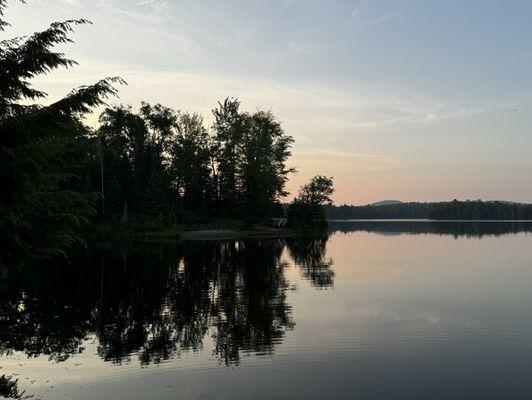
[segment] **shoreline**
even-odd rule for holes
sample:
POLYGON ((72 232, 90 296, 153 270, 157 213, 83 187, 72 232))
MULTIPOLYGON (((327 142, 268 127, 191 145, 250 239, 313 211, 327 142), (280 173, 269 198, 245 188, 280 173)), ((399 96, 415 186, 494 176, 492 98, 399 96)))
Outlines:
POLYGON ((279 238, 292 237, 297 235, 297 232, 290 229, 280 228, 259 227, 253 230, 241 230, 243 231, 226 229, 216 230, 205 230, 183 231, 180 233, 183 240, 190 241, 217 240, 253 239, 275 239, 279 238))
POLYGON ((513 223, 517 222, 524 223, 532 223, 532 220, 528 219, 461 219, 430 219, 418 218, 420 219, 412 218, 367 218, 365 219, 328 219, 329 222, 435 222, 458 223, 456 222, 464 223, 462 222, 471 223, 496 223, 500 222, 509 223, 513 223))

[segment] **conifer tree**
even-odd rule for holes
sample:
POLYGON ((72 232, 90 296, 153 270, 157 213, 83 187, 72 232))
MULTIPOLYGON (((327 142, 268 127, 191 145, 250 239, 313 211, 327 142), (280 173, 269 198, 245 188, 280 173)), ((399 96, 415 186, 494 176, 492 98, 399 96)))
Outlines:
MULTIPOLYGON (((93 213, 97 194, 81 192, 87 149, 90 145, 88 137, 89 131, 81 122, 80 115, 103 103, 108 96, 117 94, 113 84, 123 82, 118 78, 107 78, 89 86, 82 86, 68 93, 63 99, 46 106, 34 102, 45 99, 46 93, 32 87, 31 80, 37 76, 46 74, 56 69, 72 67, 77 63, 59 52, 54 52, 54 46, 72 41, 69 37, 75 26, 90 23, 84 19, 52 23, 49 28, 28 37, 16 38, 0 42, 0 176, 3 186, 0 196, 0 241, 3 247, 2 256, 7 259, 22 254, 33 256, 46 256, 60 253, 83 241, 78 231, 93 213)), ((0 0, 0 30, 8 26, 1 14, 6 5, 6 1, 0 0)))

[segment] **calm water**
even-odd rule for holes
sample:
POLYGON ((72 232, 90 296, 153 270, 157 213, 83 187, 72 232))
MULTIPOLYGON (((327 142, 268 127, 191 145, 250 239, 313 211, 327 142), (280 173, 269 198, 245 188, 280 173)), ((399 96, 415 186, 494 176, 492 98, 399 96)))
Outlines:
POLYGON ((39 399, 260 399, 285 398, 312 399, 527 399, 532 391, 532 234, 532 223, 474 223, 364 222, 333 223, 330 235, 312 240, 273 240, 188 243, 177 248, 146 246, 90 253, 66 264, 42 265, 29 271, 0 270, 0 373, 19 378, 19 387, 39 399))

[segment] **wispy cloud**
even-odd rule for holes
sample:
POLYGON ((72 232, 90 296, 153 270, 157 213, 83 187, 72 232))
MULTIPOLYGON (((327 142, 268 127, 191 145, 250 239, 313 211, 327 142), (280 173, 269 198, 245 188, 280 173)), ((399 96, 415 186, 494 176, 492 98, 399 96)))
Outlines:
POLYGON ((295 52, 303 55, 308 56, 314 55, 315 52, 308 47, 300 44, 293 41, 289 41, 285 42, 285 44, 288 48, 295 52))
POLYGON ((398 10, 391 6, 386 9, 378 8, 374 7, 374 3, 363 1, 358 4, 357 6, 350 9, 346 23, 347 28, 351 28, 355 27, 360 29, 364 29, 384 22, 389 20, 406 16, 412 14, 412 11, 398 10))
POLYGON ((189 107, 193 110, 210 114, 210 109, 218 100, 228 96, 240 97, 247 107, 272 108, 292 134, 296 135, 303 146, 318 141, 326 146, 340 142, 344 139, 388 132, 399 132, 417 128, 428 128, 440 122, 463 119, 498 109, 509 108, 513 105, 492 103, 471 105, 449 104, 442 100, 425 95, 404 87, 383 84, 355 83, 345 84, 340 87, 316 81, 307 81, 291 83, 277 81, 257 76, 247 76, 212 73, 184 73, 173 71, 156 71, 130 65, 112 64, 90 60, 80 60, 80 66, 75 69, 55 74, 40 80, 53 95, 61 88, 65 88, 109 75, 121 75, 131 84, 121 91, 123 101, 137 103, 144 99, 162 102, 174 107, 189 107))
POLYGON ((335 168, 340 167, 347 167, 354 170, 377 171, 395 170, 401 167, 402 163, 398 160, 386 155, 342 151, 335 149, 319 149, 300 150, 297 154, 298 159, 313 162, 317 159, 328 164, 329 166, 333 165, 335 168))
POLYGON ((140 10, 134 12, 122 11, 127 14, 129 13, 136 18, 140 18, 149 21, 153 23, 160 23, 169 19, 172 14, 173 7, 167 1, 155 0, 144 0, 137 3, 140 10))

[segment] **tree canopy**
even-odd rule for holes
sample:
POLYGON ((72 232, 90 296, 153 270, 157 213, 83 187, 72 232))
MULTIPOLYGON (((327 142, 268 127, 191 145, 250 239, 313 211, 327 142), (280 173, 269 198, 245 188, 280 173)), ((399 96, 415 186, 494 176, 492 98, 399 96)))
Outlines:
MULTIPOLYGON (((287 165, 293 141, 271 111, 243 112, 239 99, 227 97, 212 110, 213 124, 208 128, 201 115, 156 104, 142 103, 138 109, 125 105, 108 106, 105 101, 118 94, 116 86, 125 83, 120 77, 112 77, 75 88, 58 101, 43 106, 47 94, 31 85, 33 79, 61 68, 74 67, 76 62, 54 48, 58 45, 72 42, 71 35, 77 26, 91 24, 85 18, 52 23, 45 31, 0 42, 0 178, 4 186, 0 196, 0 238, 2 245, 2 261, 26 255, 38 257, 66 254, 69 249, 84 244, 85 230, 90 226, 101 224, 131 225, 131 221, 146 226, 173 227, 221 217, 245 220, 250 226, 280 215, 280 202, 287 196, 286 183, 294 169, 287 165), (83 116, 102 106, 98 127, 91 128, 84 124, 83 116)), ((319 176, 300 192, 299 200, 319 207, 330 200, 332 180, 319 176)), ((7 1, 0 0, 0 30, 8 25, 1 16, 7 1)))
POLYGON ((299 193, 290 207, 290 224, 299 230, 303 229, 308 230, 322 230, 327 224, 324 206, 330 204, 332 201, 331 197, 334 192, 333 182, 333 178, 318 175, 308 180, 310 181, 300 188, 299 193))
POLYGON ((301 188, 297 199, 302 202, 317 206, 322 206, 333 203, 331 197, 334 192, 333 183, 333 178, 317 175, 304 185, 301 188))

